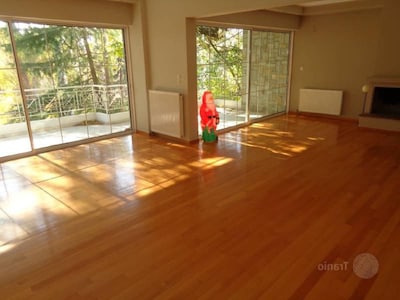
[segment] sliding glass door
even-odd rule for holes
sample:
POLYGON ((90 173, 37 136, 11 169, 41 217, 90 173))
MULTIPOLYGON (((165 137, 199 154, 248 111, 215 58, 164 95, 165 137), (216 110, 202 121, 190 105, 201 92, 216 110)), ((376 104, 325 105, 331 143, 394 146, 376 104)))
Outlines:
POLYGON ((0 51, 0 115, 0 148, 4 149, 7 142, 24 141, 24 145, 15 150, 0 154, 2 156, 17 154, 21 152, 78 141, 123 131, 131 127, 129 98, 126 69, 123 30, 92 27, 78 27, 19 22, 1 22, 0 51), (17 122, 20 126, 16 127, 17 122))
POLYGON ((282 32, 247 30, 238 28, 215 27, 199 25, 197 29, 197 72, 198 102, 200 106, 201 96, 204 90, 209 90, 213 92, 216 104, 221 120, 219 129, 233 126, 248 122, 257 118, 261 118, 286 111, 289 76, 290 42, 291 32, 282 32))

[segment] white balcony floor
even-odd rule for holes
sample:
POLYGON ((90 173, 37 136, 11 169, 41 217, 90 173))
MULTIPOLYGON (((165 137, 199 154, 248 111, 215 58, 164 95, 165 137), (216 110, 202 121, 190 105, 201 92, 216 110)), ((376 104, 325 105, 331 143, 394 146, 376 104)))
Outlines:
MULTIPOLYGON (((89 138, 101 136, 123 131, 130 128, 130 122, 123 122, 116 124, 112 124, 98 125, 100 124, 85 126, 71 126, 62 128, 62 132, 58 129, 41 130, 39 131, 33 132, 33 136, 34 144, 36 149, 61 144, 88 139, 89 138)), ((31 149, 28 134, 20 134, 18 135, 13 135, 2 137, 0 137, 0 157, 23 153, 31 151, 31 149)))

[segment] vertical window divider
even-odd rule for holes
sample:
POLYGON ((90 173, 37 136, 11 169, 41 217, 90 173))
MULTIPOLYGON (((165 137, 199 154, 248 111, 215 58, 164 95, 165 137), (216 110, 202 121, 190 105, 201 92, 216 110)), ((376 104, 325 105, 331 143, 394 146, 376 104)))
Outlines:
POLYGON ((294 31, 291 31, 290 34, 290 48, 288 66, 287 88, 286 107, 286 113, 289 113, 290 98, 291 94, 292 72, 293 60, 294 40, 294 31))
POLYGON ((246 91, 247 91, 246 98, 247 98, 246 105, 246 117, 245 121, 247 124, 250 120, 250 111, 249 106, 250 108, 251 94, 251 68, 252 48, 252 31, 250 28, 249 32, 247 46, 248 51, 247 60, 247 79, 246 86, 247 84, 246 91))

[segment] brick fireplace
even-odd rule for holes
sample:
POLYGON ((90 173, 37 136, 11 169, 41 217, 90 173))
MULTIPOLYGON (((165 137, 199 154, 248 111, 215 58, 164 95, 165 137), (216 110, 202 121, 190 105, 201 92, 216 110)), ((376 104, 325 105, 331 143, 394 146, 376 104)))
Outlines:
POLYGON ((368 91, 366 94, 363 113, 359 117, 359 126, 393 131, 400 131, 400 78, 373 78, 368 81, 368 91))

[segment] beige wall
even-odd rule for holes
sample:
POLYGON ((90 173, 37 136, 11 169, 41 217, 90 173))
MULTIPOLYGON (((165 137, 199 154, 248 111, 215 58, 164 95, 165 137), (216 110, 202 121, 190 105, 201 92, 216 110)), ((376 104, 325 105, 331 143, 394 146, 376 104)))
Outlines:
POLYGON ((400 0, 385 0, 382 12, 382 17, 380 21, 381 28, 380 31, 378 53, 375 65, 375 76, 380 77, 400 77, 400 36, 399 32, 400 28, 400 0))
POLYGON ((40 19, 67 22, 100 23, 104 24, 127 25, 132 23, 132 5, 127 3, 90 0, 70 0, 66 1, 44 0, 0 0, 0 17, 16 17, 20 19, 28 18, 29 20, 40 19))
POLYGON ((304 88, 335 89, 344 91, 344 99, 342 113, 344 117, 356 118, 362 110, 364 96, 360 89, 368 78, 374 75, 380 29, 380 9, 375 9, 349 13, 303 17, 301 29, 295 33, 293 60, 292 83, 290 106, 290 111, 296 111, 298 107, 299 89, 304 88))
POLYGON ((128 58, 129 60, 128 67, 133 67, 129 70, 132 75, 132 81, 131 81, 134 99, 134 105, 133 119, 135 123, 135 128, 141 131, 149 132, 150 128, 149 121, 149 107, 147 99, 148 95, 147 92, 150 80, 149 63, 149 59, 147 27, 147 18, 145 2, 139 2, 134 5, 133 13, 134 11, 133 22, 131 26, 129 26, 129 49, 127 52, 131 54, 128 58))
POLYGON ((283 29, 292 30, 299 29, 300 25, 301 17, 296 15, 280 13, 269 11, 259 11, 247 12, 232 14, 211 17, 201 18, 199 19, 206 22, 239 25, 247 27, 278 29, 283 29))

